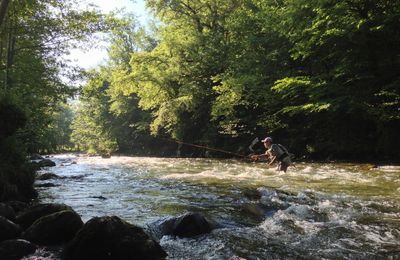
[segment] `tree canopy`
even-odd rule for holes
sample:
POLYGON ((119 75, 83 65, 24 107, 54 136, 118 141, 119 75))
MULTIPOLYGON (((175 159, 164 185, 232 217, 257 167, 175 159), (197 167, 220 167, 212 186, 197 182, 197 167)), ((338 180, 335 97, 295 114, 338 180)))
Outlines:
MULTIPOLYGON (((37 1, 12 1, 1 26, 2 93, 13 98, 26 114, 27 124, 19 132, 32 151, 70 145, 69 134, 76 148, 107 154, 117 151, 138 154, 175 155, 177 148, 184 156, 205 156, 205 151, 166 141, 172 139, 219 148, 244 154, 249 152, 247 147, 255 137, 271 136, 299 156, 324 159, 398 159, 400 120, 399 106, 400 98, 400 5, 399 1, 376 0, 361 1, 357 0, 336 1, 330 0, 202 0, 198 1, 176 0, 146 0, 147 6, 156 20, 149 26, 140 25, 133 15, 104 16, 95 11, 78 11, 74 1, 53 1, 44 3, 37 1), (73 45, 90 38, 97 31, 106 32, 110 42, 108 63, 84 74, 88 81, 79 91, 80 101, 74 114, 61 104, 74 92, 58 77, 63 73, 72 78, 77 75, 58 57, 73 45)), ((222 156, 215 152, 210 156, 222 156)))

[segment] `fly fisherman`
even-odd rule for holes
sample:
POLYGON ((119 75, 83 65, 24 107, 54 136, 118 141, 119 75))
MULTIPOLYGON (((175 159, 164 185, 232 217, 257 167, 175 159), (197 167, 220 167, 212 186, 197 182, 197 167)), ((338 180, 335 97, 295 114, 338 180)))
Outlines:
POLYGON ((272 142, 272 138, 270 137, 266 137, 265 139, 261 140, 261 141, 266 149, 266 151, 264 154, 251 156, 251 159, 255 160, 255 161, 260 159, 264 157, 268 159, 269 161, 268 165, 272 165, 275 161, 279 161, 277 170, 286 172, 288 167, 291 165, 291 162, 288 150, 282 145, 278 144, 273 144, 272 142))

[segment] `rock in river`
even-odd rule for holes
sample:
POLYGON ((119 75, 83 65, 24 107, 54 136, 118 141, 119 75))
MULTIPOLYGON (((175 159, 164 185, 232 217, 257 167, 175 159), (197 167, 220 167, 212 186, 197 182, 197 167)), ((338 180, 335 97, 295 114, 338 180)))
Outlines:
POLYGON ((0 216, 2 216, 12 221, 15 221, 16 215, 14 210, 11 206, 4 203, 0 203, 0 216))
POLYGON ((56 245, 64 243, 70 241, 80 229, 84 225, 79 215, 75 212, 71 210, 66 210, 58 212, 42 217, 33 223, 24 233, 23 237, 28 240, 37 244, 42 245, 56 245))
POLYGON ((63 259, 83 260, 90 259, 111 259, 115 260, 144 259, 164 259, 167 255, 160 245, 149 237, 141 228, 128 223, 115 216, 110 217, 95 217, 88 221, 65 249, 63 253, 63 259))
POLYGON ((198 213, 187 213, 183 215, 178 217, 177 217, 160 220, 153 224, 158 227, 149 227, 156 238, 160 238, 165 235, 171 235, 181 237, 193 237, 211 232, 213 228, 213 224, 206 219, 205 217, 198 213))
POLYGON ((49 159, 44 159, 40 161, 39 162, 39 166, 42 167, 51 167, 56 166, 56 163, 49 159))
POLYGON ((40 175, 39 175, 35 178, 38 180, 43 180, 56 179, 60 178, 59 176, 55 174, 50 172, 45 172, 47 173, 44 173, 40 175))
POLYGON ((27 228, 37 220, 42 217, 48 215, 58 212, 66 210, 71 210, 72 212, 72 208, 64 204, 39 204, 34 206, 33 206, 21 212, 17 215, 16 223, 20 224, 23 228, 27 228))
POLYGON ((1 259, 14 260, 18 260, 25 256, 26 256, 35 252, 37 248, 37 246, 33 244, 28 241, 20 239, 15 239, 17 240, 7 240, 0 243, 0 253, 1 259))
POLYGON ((0 216, 0 241, 17 238, 20 236, 21 232, 21 228, 16 224, 12 222, 4 217, 0 216))

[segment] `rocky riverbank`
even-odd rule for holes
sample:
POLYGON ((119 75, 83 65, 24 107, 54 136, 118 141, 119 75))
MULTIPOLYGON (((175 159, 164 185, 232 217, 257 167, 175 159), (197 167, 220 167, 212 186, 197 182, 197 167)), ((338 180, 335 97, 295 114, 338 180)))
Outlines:
MULTIPOLYGON (((68 205, 53 203, 28 203, 16 200, 0 202, 0 253, 1 259, 13 260, 18 259, 91 259, 163 259, 167 257, 167 253, 163 250, 158 241, 163 235, 171 235, 181 237, 194 237, 211 231, 215 226, 201 215, 196 213, 190 213, 174 218, 162 219, 154 223, 151 230, 146 230, 141 227, 131 224, 116 216, 101 216, 93 218, 84 223, 78 213, 68 205)), ((40 168, 55 166, 54 162, 49 159, 34 157, 32 163, 40 168)), ((48 180, 61 178, 53 173, 43 173, 35 177, 39 180, 48 180)), ((67 164, 72 162, 62 162, 67 164)))

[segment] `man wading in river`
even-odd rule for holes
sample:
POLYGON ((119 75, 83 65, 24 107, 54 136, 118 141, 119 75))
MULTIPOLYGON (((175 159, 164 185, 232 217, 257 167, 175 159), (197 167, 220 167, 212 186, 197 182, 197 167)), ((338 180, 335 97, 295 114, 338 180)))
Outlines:
POLYGON ((266 150, 265 154, 251 156, 251 159, 255 161, 264 157, 266 157, 269 161, 268 165, 272 165, 275 161, 279 161, 277 170, 286 172, 288 167, 291 165, 291 162, 288 150, 282 145, 278 144, 272 144, 272 139, 271 137, 267 137, 264 139, 260 141, 263 142, 263 143, 266 150))

